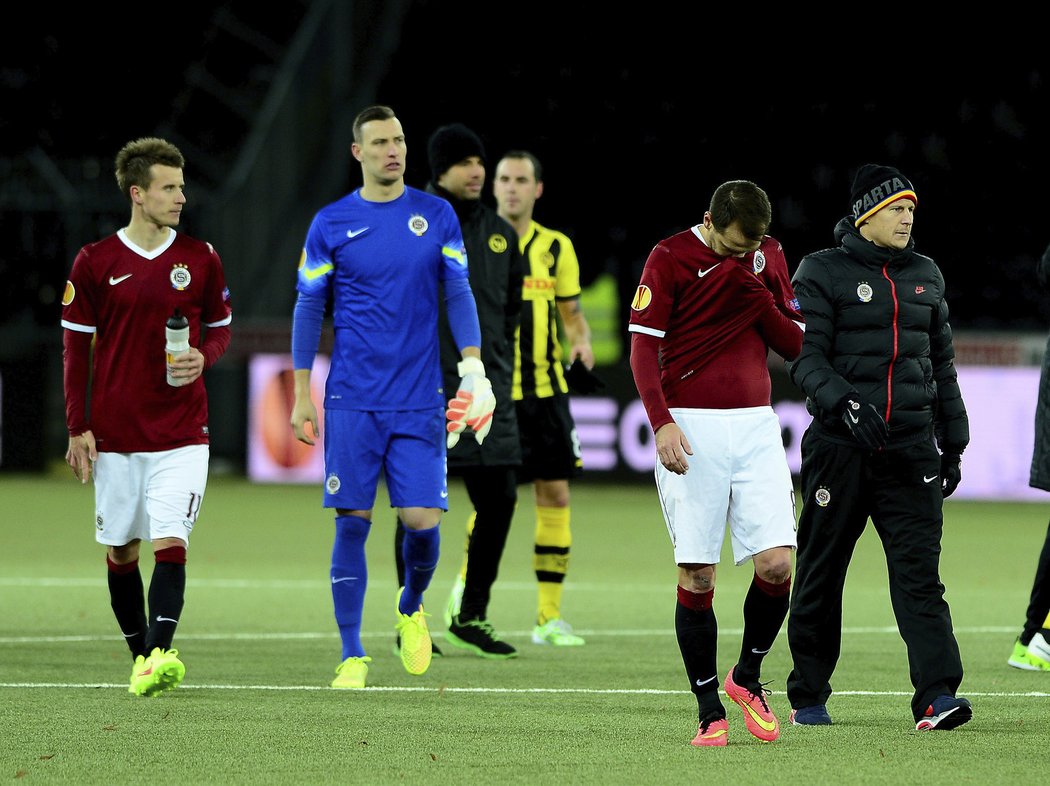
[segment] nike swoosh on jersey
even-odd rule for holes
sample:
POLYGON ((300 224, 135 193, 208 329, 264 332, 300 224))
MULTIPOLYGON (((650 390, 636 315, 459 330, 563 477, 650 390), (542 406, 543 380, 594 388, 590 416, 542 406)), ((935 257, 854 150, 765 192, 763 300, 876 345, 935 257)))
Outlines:
POLYGON ((367 231, 371 227, 366 227, 356 230, 347 230, 347 237, 352 239, 358 236, 367 231))
POLYGON ((112 286, 118 284, 127 279, 131 277, 134 274, 126 274, 119 277, 115 277, 111 276, 109 279, 109 284, 112 286))
POLYGON ((924 476, 924 483, 929 483, 938 477, 937 473, 935 475, 928 477, 924 476))
POLYGON ((718 267, 722 263, 717 263, 714 265, 705 271, 706 270, 698 270, 698 277, 702 278, 718 267))

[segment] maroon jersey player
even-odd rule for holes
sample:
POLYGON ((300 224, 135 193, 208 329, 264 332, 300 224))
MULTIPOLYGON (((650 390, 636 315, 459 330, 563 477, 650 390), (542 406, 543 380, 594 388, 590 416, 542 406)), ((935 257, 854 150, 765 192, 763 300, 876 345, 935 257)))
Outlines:
POLYGON ((174 231, 185 203, 182 154, 162 139, 144 138, 128 143, 116 156, 117 183, 132 205, 129 225, 108 238, 82 247, 74 262, 63 298, 64 379, 69 447, 65 459, 82 484, 94 478, 96 541, 106 546, 111 604, 134 661, 129 692, 153 696, 178 685, 186 670, 171 645, 184 601, 186 549, 205 491, 209 456, 208 410, 202 373, 222 356, 230 340, 231 309, 220 258, 210 245, 174 231), (165 353, 165 324, 176 311, 189 320, 190 350, 168 362, 165 353), (141 540, 151 541, 156 564, 150 582, 148 619, 138 559, 141 540), (169 367, 177 386, 167 383, 169 367))
MULTIPOLYGON (((641 278, 638 297, 650 300, 643 309, 634 304, 629 331, 638 335, 652 337, 650 356, 658 349, 660 359, 658 374, 649 375, 648 384, 660 383, 667 407, 682 406, 716 408, 761 406, 770 404, 770 379, 767 360, 769 347, 785 358, 798 354, 802 334, 793 320, 801 321, 790 282, 790 275, 780 242, 766 235, 757 249, 739 257, 720 254, 703 241, 701 224, 661 241, 651 252, 641 278)), ((664 412, 655 412, 654 431, 672 419, 664 412)))
POLYGON ((702 223, 658 243, 648 257, 631 308, 631 368, 655 436, 657 452, 656 485, 678 568, 676 633, 687 675, 699 708, 699 726, 693 746, 723 746, 728 738, 727 714, 720 698, 716 655, 717 625, 712 605, 716 573, 728 521, 735 564, 752 561, 755 573, 744 603, 744 627, 740 656, 721 684, 728 698, 741 707, 748 732, 767 742, 779 737, 779 725, 760 682, 760 668, 783 623, 788 607, 792 553, 795 544, 794 489, 783 448, 780 425, 770 403, 769 348, 789 360, 801 349, 803 319, 797 311, 782 247, 766 233, 772 216, 767 194, 750 181, 728 181, 715 191, 702 223))
POLYGON ((67 350, 66 398, 70 435, 92 431, 97 450, 125 453, 159 451, 195 444, 208 444, 207 398, 203 380, 197 372, 191 383, 176 389, 167 384, 164 358, 165 324, 176 308, 189 319, 191 347, 198 347, 206 369, 222 356, 229 340, 230 306, 220 260, 211 245, 173 231, 159 248, 148 251, 136 245, 124 228, 115 234, 80 249, 67 284, 62 319, 67 350), (86 408, 87 347, 95 337, 91 402, 90 425, 86 408), (202 345, 202 325, 208 328, 202 345))

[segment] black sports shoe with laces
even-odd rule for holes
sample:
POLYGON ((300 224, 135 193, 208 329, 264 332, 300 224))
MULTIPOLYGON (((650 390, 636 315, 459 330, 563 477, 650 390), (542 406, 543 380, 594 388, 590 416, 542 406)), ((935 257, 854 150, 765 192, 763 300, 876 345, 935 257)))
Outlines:
POLYGON ((477 619, 464 621, 458 616, 452 620, 445 635, 446 641, 454 646, 468 650, 481 657, 491 659, 507 659, 516 657, 518 654, 516 649, 505 642, 501 641, 494 631, 493 626, 486 620, 477 619))

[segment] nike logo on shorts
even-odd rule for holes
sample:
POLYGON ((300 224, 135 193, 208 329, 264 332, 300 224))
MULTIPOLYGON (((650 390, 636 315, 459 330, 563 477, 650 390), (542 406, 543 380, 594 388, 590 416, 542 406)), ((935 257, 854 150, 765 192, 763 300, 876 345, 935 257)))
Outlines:
POLYGON ((935 475, 928 477, 924 476, 924 483, 929 483, 938 477, 937 473, 935 475))

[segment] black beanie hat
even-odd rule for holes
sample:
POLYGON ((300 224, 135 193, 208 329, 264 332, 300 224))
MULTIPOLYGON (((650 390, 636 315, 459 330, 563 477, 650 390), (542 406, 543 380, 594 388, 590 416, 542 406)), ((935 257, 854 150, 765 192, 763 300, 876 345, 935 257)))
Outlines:
POLYGON ((461 123, 454 123, 449 125, 441 126, 432 133, 428 141, 428 157, 432 178, 434 182, 452 166, 471 156, 479 156, 484 162, 485 154, 482 142, 478 135, 461 123))
POLYGON ((859 169, 855 175, 851 191, 851 208, 855 226, 859 227, 866 220, 887 205, 902 198, 909 198, 917 203, 917 197, 910 181, 896 168, 871 164, 866 164, 859 169))

